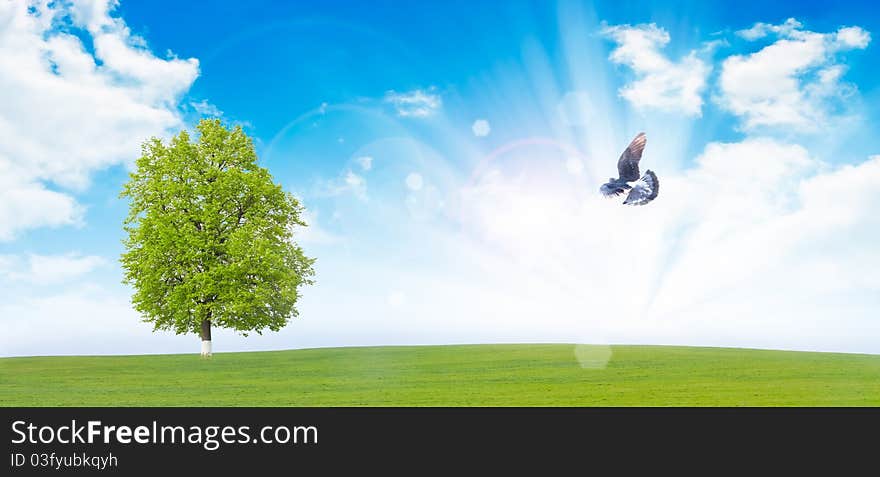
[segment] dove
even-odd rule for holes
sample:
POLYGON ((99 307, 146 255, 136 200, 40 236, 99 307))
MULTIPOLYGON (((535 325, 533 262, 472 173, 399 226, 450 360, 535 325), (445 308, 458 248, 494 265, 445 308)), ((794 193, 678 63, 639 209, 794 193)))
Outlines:
POLYGON ((655 173, 650 170, 646 170, 644 175, 640 177, 639 164, 646 142, 646 135, 642 132, 635 137, 621 155, 618 161, 618 178, 609 178, 609 182, 602 185, 599 191, 606 197, 617 197, 629 191, 623 203, 627 205, 643 205, 652 201, 657 197, 659 190, 659 181, 655 173))

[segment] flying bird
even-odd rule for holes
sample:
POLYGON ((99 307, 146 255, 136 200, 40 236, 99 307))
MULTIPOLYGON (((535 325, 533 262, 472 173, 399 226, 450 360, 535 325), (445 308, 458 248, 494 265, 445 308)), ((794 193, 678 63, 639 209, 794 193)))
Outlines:
POLYGON ((618 178, 612 178, 600 187, 600 192, 606 197, 617 197, 630 190, 623 204, 630 205, 644 205, 656 198, 659 191, 659 182, 655 173, 650 170, 646 170, 643 176, 639 177, 639 163, 646 144, 646 133, 639 133, 624 151, 618 161, 618 178), (629 182, 636 182, 631 186, 629 182))

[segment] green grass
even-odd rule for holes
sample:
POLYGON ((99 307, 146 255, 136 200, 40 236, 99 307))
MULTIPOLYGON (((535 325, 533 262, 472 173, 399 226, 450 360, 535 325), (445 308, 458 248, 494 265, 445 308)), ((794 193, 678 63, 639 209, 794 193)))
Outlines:
POLYGON ((219 354, 208 360, 193 355, 112 356, 106 357, 37 357, 0 359, 0 406, 880 406, 880 355, 843 354, 661 346, 612 346, 610 362, 584 360, 608 351, 609 347, 580 347, 576 353, 576 345, 540 344, 532 345, 475 345, 342 348, 219 354))

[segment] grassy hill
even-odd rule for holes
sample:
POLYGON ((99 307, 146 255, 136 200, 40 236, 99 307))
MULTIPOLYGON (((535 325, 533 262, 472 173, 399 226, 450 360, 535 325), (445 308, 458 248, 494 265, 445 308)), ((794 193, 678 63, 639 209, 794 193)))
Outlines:
POLYGON ((218 354, 207 360, 194 355, 111 356, 107 357, 37 357, 0 359, 0 406, 721 406, 880 406, 880 355, 867 355, 659 346, 581 346, 557 344, 485 345, 363 347, 218 354))

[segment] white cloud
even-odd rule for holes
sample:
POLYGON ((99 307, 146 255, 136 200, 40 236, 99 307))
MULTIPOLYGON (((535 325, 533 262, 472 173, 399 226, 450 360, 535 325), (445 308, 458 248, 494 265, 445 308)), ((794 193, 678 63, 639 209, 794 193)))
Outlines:
POLYGON ((407 188, 412 191, 418 191, 422 189, 424 183, 422 175, 416 172, 412 172, 407 175, 405 179, 405 183, 407 188))
POLYGON ((210 117, 223 117, 223 112, 215 105, 206 100, 202 100, 200 101, 195 101, 189 103, 192 108, 199 114, 203 116, 210 117))
POLYGON ((368 171, 372 169, 373 158, 369 156, 361 156, 356 159, 356 161, 363 171, 368 171))
MULTIPOLYGON (((880 231, 880 222, 870 208, 880 197, 880 157, 876 156, 860 164, 834 169, 808 156, 802 148, 777 144, 769 141, 750 141, 742 144, 711 145, 701 158, 701 167, 686 177, 695 186, 688 193, 691 197, 710 198, 706 203, 689 207, 688 216, 697 223, 683 246, 687 250, 665 273, 654 304, 661 312, 695 318, 708 310, 715 319, 730 320, 732 326, 743 313, 743 299, 748 301, 753 321, 764 321, 770 328, 780 326, 795 332, 798 328, 825 330, 810 338, 815 342, 829 341, 823 335, 851 334, 850 340, 856 341, 860 331, 878 323, 869 321, 871 306, 858 296, 870 296, 880 291, 880 275, 872 266, 880 257, 873 239, 880 231), (750 155, 756 157, 743 164, 740 160, 750 155), (776 317, 754 316, 773 312, 776 317)), ((744 330, 757 335, 755 324, 743 323, 744 330)), ((785 335, 772 337, 782 343, 785 335)))
POLYGON ((68 192, 48 190, 46 183, 53 183, 64 188, 79 190, 87 187, 92 171, 131 160, 139 154, 141 141, 151 136, 164 134, 182 125, 177 103, 198 75, 198 61, 194 59, 158 58, 147 49, 144 40, 132 34, 122 19, 110 15, 117 2, 80 0, 71 2, 36 2, 30 12, 28 2, 0 2, 0 84, 0 169, 3 173, 4 200, 0 202, 0 240, 9 240, 21 231, 36 227, 74 224, 80 222, 82 210, 68 192), (80 36, 86 37, 95 49, 93 54, 82 43, 80 36), (36 201, 25 207, 24 198, 36 201))
POLYGON ((484 137, 489 135, 491 131, 491 126, 488 120, 482 119, 477 119, 472 125, 472 130, 473 134, 477 137, 484 137))
POLYGON ((838 30, 836 34, 836 40, 838 44, 845 47, 861 49, 866 48, 870 42, 870 33, 859 27, 843 27, 838 30))
POLYGON ((87 274, 99 267, 104 265, 108 262, 103 258, 98 256, 86 256, 76 253, 70 253, 62 255, 44 255, 30 254, 25 257, 13 255, 0 256, 0 279, 10 282, 25 282, 38 285, 49 285, 67 282, 87 274))
POLYGON ((407 92, 397 92, 393 90, 387 92, 385 96, 385 102, 392 104, 395 108, 398 115, 402 117, 427 117, 432 115, 442 107, 442 98, 437 94, 433 92, 433 88, 426 89, 418 89, 407 92))
POLYGON ((343 240, 342 237, 325 229, 319 220, 320 215, 318 211, 306 208, 303 214, 302 218, 308 226, 304 227, 296 227, 294 233, 294 239, 297 243, 305 245, 330 245, 339 243, 343 240))
MULTIPOLYGON (((132 309, 128 297, 109 294, 104 287, 86 283, 72 285, 60 291, 49 291, 45 294, 26 294, 5 299, 0 304, 0 355, 9 356, 22 355, 89 354, 119 354, 167 352, 174 350, 173 343, 178 343, 177 350, 184 349, 185 344, 195 342, 191 336, 179 337, 168 334, 150 335, 151 326, 140 321, 138 314, 132 309)), ((190 349, 195 348, 195 344, 190 344, 190 349)))
POLYGON ((347 188, 353 190, 360 191, 365 190, 366 182, 364 178, 349 170, 345 173, 344 178, 344 183, 347 188))
POLYGON ((671 41, 667 31, 652 23, 644 25, 630 25, 606 26, 601 32, 618 44, 609 57, 613 62, 628 66, 636 75, 636 80, 629 83, 620 90, 620 95, 638 108, 651 108, 665 111, 680 112, 690 115, 701 115, 702 96, 710 68, 692 52, 675 63, 659 51, 671 41))
POLYGON ((20 176, 15 176, 9 172, 9 164, 0 159, 0 242, 13 240, 20 231, 41 227, 52 227, 81 224, 84 209, 69 195, 47 189, 43 183, 20 176))
POLYGON ((461 298, 464 307, 478 306, 504 317, 507 331, 521 326, 524 335, 563 340, 578 330, 598 327, 603 337, 620 342, 652 342, 803 349, 880 351, 862 336, 880 331, 874 312, 880 287, 880 251, 876 246, 880 220, 871 209, 880 199, 880 155, 852 166, 834 167, 810 155, 804 147, 754 137, 738 143, 712 143, 707 146, 692 168, 681 173, 660 174, 661 192, 659 199, 645 208, 630 208, 581 191, 583 186, 562 175, 551 182, 528 173, 485 173, 463 191, 463 228, 479 240, 467 261, 484 264, 485 273, 461 271, 462 276, 479 276, 479 297, 461 298), (508 301, 493 300, 496 291, 508 301), (529 323, 540 315, 540 323, 530 327, 529 323), (546 331, 551 328, 563 330, 559 335, 546 331))
POLYGON ((833 115, 834 107, 843 105, 841 100, 853 92, 855 87, 840 81, 845 69, 838 61, 837 54, 842 51, 865 48, 871 39, 869 33, 858 27, 843 27, 832 33, 818 33, 802 29, 802 25, 793 18, 780 25, 757 24, 749 29, 737 33, 744 38, 753 40, 772 34, 778 37, 775 42, 752 54, 731 56, 723 62, 720 78, 720 94, 719 101, 722 106, 743 119, 744 129, 764 127, 783 127, 808 132, 827 126, 833 115))
POLYGON ((367 182, 365 178, 350 169, 345 169, 337 179, 319 181, 316 186, 316 196, 333 197, 347 194, 351 194, 359 199, 363 200, 367 200, 367 182))
POLYGON ((753 41, 764 37, 771 33, 783 35, 790 35, 801 28, 802 24, 792 17, 779 25, 775 25, 761 22, 756 23, 753 27, 735 32, 737 35, 750 41, 753 41))

